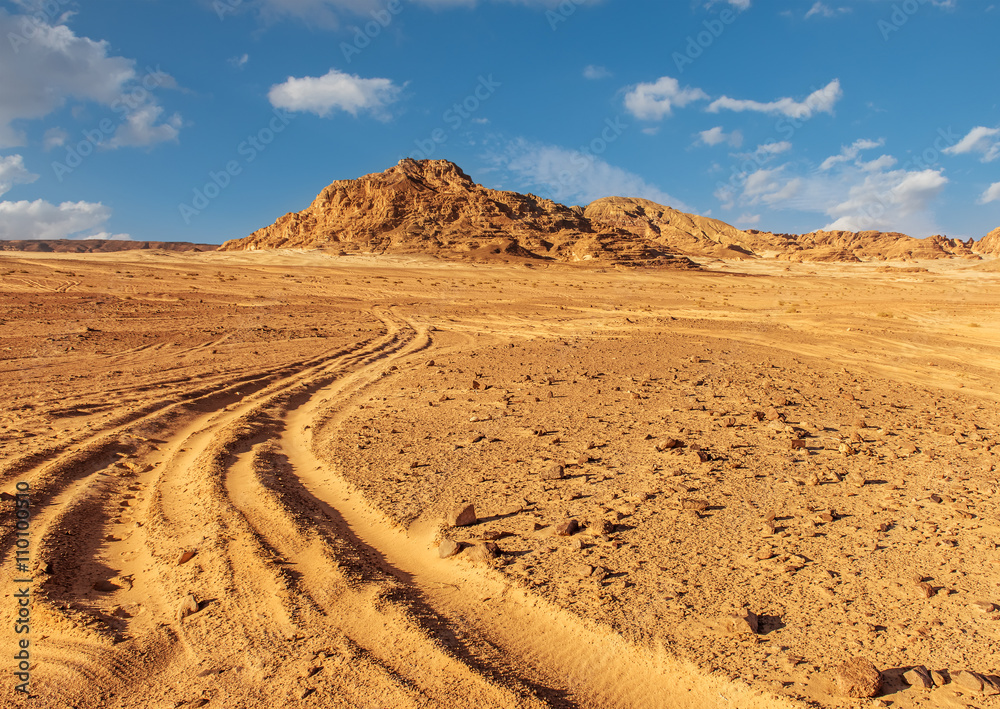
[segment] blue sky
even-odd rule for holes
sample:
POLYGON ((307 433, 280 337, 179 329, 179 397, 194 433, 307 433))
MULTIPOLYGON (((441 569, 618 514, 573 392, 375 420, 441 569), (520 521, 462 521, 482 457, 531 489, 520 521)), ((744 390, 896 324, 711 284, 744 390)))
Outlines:
POLYGON ((328 182, 384 170, 405 156, 451 159, 485 186, 528 192, 576 205, 607 195, 639 196, 748 228, 799 233, 822 228, 899 230, 921 237, 937 233, 975 239, 1000 226, 1000 47, 1000 7, 971 0, 694 0, 656 3, 615 0, 95 0, 0 0, 0 238, 110 237, 216 243, 248 234, 287 212, 303 209, 328 182))

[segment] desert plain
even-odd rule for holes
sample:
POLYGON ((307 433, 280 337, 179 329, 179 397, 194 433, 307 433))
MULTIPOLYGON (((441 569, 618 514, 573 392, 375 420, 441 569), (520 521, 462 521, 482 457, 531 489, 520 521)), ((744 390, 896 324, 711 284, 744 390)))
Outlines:
MULTIPOLYGON (((991 707, 1000 670, 1000 501, 1000 275, 996 260, 852 263, 698 259, 701 270, 626 270, 508 258, 478 262, 296 250, 188 253, 153 250, 100 254, 0 253, 0 487, 3 491, 4 616, 16 614, 14 504, 18 482, 30 487, 31 696, 17 706, 90 708, 263 707, 991 707), (874 664, 883 684, 876 698, 851 697, 842 663, 874 664), (928 670, 927 688, 912 680, 915 666, 928 670), (475 519, 454 519, 471 503, 475 519)), ((2 694, 13 707, 18 634, 4 622, 2 694)))

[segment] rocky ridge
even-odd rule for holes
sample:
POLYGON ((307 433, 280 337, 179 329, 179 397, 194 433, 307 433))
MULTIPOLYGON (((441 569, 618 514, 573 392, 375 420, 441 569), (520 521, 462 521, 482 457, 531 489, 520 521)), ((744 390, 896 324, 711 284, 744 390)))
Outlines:
POLYGON ((855 262, 872 260, 965 259, 1000 256, 1000 228, 978 242, 934 236, 919 240, 901 233, 825 231, 796 235, 739 229, 719 220, 687 213, 645 199, 612 197, 596 200, 585 208, 567 206, 530 194, 490 189, 478 184, 449 160, 403 160, 388 170, 351 180, 337 180, 323 190, 306 210, 284 216, 244 238, 227 241, 219 249, 224 251, 293 248, 327 248, 349 253, 417 253, 466 258, 520 258, 624 266, 696 268, 691 258, 775 258, 780 260, 855 262))

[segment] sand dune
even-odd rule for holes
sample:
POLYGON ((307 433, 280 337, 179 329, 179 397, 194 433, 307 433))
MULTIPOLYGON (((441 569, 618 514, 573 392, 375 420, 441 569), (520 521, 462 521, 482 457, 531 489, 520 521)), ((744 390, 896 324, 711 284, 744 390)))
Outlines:
MULTIPOLYGON (((1000 298, 994 273, 961 260, 869 265, 704 260, 703 271, 633 271, 442 262, 415 255, 373 257, 280 251, 215 253, 11 254, 0 255, 0 392, 8 404, 0 417, 0 490, 15 494, 18 481, 31 486, 32 689, 38 707, 733 707, 856 706, 837 667, 860 658, 879 668, 882 701, 895 707, 996 705, 1000 618, 996 563, 1000 298), (908 686, 902 675, 917 665, 939 673, 931 690, 908 686), (477 523, 453 528, 443 521, 456 506, 473 502, 477 523), (440 558, 449 541, 460 553, 440 558)), ((4 524, 4 559, 12 557, 14 527, 4 524)), ((15 589, 16 567, 4 563, 4 589, 15 589)), ((12 649, 18 638, 7 623, 0 642, 12 649)), ((15 678, 7 672, 0 691, 13 697, 15 678)))

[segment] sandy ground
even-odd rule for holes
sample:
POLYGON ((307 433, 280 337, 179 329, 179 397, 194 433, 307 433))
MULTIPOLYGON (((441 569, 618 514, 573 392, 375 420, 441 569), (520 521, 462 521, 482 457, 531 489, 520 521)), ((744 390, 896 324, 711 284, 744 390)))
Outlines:
POLYGON ((1000 675, 1000 568, 997 466, 1000 461, 1000 273, 963 262, 842 265, 712 261, 705 272, 642 272, 285 252, 184 254, 132 253, 0 255, 0 490, 31 486, 28 571, 16 569, 15 501, 2 501, 3 670, 0 685, 3 707, 585 707, 1000 706, 988 682, 980 689, 961 671, 1000 675), (883 671, 879 699, 845 698, 835 682, 837 665, 860 656, 883 671), (30 699, 15 694, 17 641, 30 636, 30 699), (907 686, 900 676, 917 664, 942 673, 931 690, 907 686), (18 590, 30 588, 30 634, 14 634, 18 590), (452 529, 442 520, 461 503, 474 503, 477 523, 452 529), (442 560, 439 544, 461 550, 442 560))

